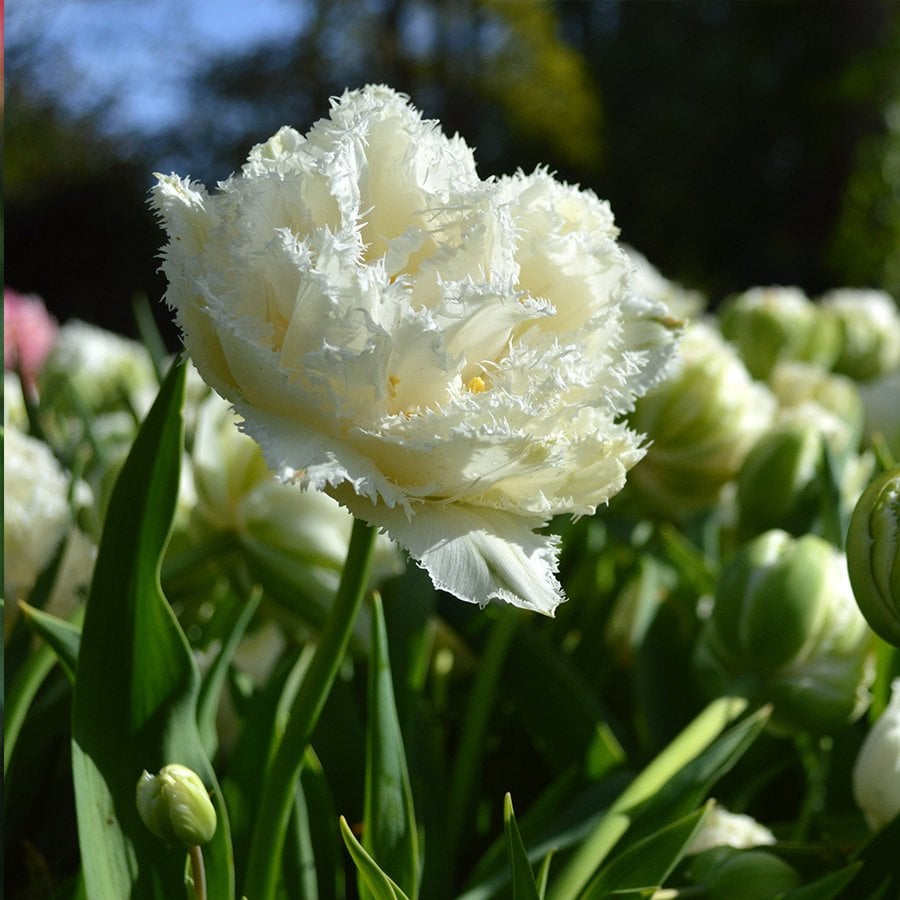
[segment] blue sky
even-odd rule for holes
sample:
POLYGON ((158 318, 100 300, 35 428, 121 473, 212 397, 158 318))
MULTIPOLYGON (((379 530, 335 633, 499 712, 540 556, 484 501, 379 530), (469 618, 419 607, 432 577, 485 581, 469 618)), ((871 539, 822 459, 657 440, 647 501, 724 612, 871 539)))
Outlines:
POLYGON ((115 129, 146 131, 177 121, 183 110, 182 87, 188 74, 210 57, 231 50, 245 50, 262 41, 300 31, 310 18, 305 0, 100 0, 11 0, 6 5, 6 45, 21 43, 38 49, 47 85, 64 95, 73 109, 87 109, 100 98, 116 98, 107 108, 109 124, 115 129))

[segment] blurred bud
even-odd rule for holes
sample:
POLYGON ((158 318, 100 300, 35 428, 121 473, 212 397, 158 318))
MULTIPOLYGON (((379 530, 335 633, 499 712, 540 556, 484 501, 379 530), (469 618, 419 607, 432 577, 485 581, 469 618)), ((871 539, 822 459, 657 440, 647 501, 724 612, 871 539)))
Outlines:
POLYGON ((884 376, 861 384, 859 389, 865 412, 864 437, 871 442, 878 439, 884 440, 893 459, 900 459, 900 401, 900 367, 884 376))
POLYGON ((697 647, 697 662, 702 672, 726 689, 741 689, 756 701, 773 703, 772 727, 781 731, 803 730, 815 733, 830 732, 857 718, 869 704, 868 689, 873 673, 873 637, 853 600, 843 555, 820 537, 811 534, 795 539, 782 531, 772 530, 742 545, 720 576, 712 612, 697 647))
POLYGON ((715 847, 727 846, 738 849, 775 844, 775 838, 771 831, 748 815, 732 813, 722 806, 716 803, 712 807, 704 820, 700 830, 686 852, 691 855, 697 854, 715 847))
POLYGON ((143 771, 136 788, 136 804, 141 819, 150 831, 170 844, 181 844, 188 848, 208 843, 215 833, 217 824, 216 813, 205 786, 197 774, 183 765, 171 764, 162 768, 157 776, 143 771))
POLYGON ((847 562, 850 580, 859 608, 873 630, 885 640, 896 646, 900 646, 900 464, 877 477, 863 492, 852 515, 846 542, 847 562))
POLYGON ((73 319, 59 329, 56 342, 40 373, 39 386, 49 402, 67 407, 69 392, 74 392, 93 414, 128 409, 129 405, 140 414, 145 414, 157 392, 158 382, 148 353, 142 344, 96 326, 73 319))
POLYGON ((795 534, 806 532, 817 510, 820 496, 820 480, 824 456, 821 432, 812 424, 797 420, 789 420, 778 424, 760 438, 748 455, 739 474, 737 484, 737 499, 740 532, 745 535, 754 535, 773 528, 780 528, 795 534))
POLYGON ((777 527, 798 535, 810 531, 817 516, 824 513, 824 503, 836 503, 840 510, 833 515, 840 520, 849 515, 863 486, 855 476, 858 470, 866 477, 856 452, 863 428, 863 408, 856 386, 850 379, 830 373, 805 363, 781 362, 772 371, 769 382, 778 403, 776 423, 757 441, 744 462, 737 483, 737 501, 741 534, 752 535, 777 527), (826 446, 837 471, 838 496, 832 498, 832 486, 825 477, 826 446))
POLYGON ((649 514, 681 519, 715 506, 724 485, 735 478, 750 448, 772 422, 775 410, 774 398, 765 386, 752 380, 734 350, 713 327, 703 321, 689 324, 681 343, 680 355, 674 362, 668 379, 638 401, 630 422, 637 431, 647 434, 651 443, 646 456, 630 473, 631 496, 639 499, 649 514))
POLYGON ((37 375, 56 341, 57 321, 49 314, 41 297, 34 295, 23 295, 7 287, 4 290, 4 368, 18 372, 26 389, 30 391, 34 386, 37 375))
POLYGON ((690 864, 689 873, 692 880, 704 888, 703 895, 711 900, 766 900, 785 895, 799 884, 800 876, 796 869, 770 851, 762 850, 738 850, 728 847, 718 847, 702 853, 690 864))
POLYGON ((900 812, 900 678, 893 681, 890 701, 865 738, 858 754, 852 774, 852 787, 855 801, 863 813, 870 828, 875 832, 894 819, 900 812))
POLYGON ((835 371, 863 381, 879 377, 900 366, 900 313, 893 298, 883 291, 857 289, 838 289, 828 293, 821 298, 822 309, 835 318, 839 325, 841 336, 841 349, 834 366, 835 371))
POLYGON ((699 291, 688 289, 664 277, 642 254, 630 247, 623 246, 634 267, 632 282, 632 291, 649 299, 661 302, 668 308, 674 317, 683 320, 692 319, 702 314, 706 306, 706 298, 699 291))
POLYGON ((778 419, 801 418, 815 425, 836 455, 844 456, 858 448, 863 432, 865 414, 861 396, 857 386, 851 379, 825 371, 818 367, 803 363, 788 362, 778 364, 771 373, 769 383, 779 407, 778 419))
POLYGON ((745 364, 755 378, 765 379, 779 360, 798 360, 811 362, 830 368, 840 351, 839 327, 832 317, 822 315, 820 310, 799 288, 774 286, 753 288, 726 301, 720 314, 721 329, 725 337, 736 345, 745 364))

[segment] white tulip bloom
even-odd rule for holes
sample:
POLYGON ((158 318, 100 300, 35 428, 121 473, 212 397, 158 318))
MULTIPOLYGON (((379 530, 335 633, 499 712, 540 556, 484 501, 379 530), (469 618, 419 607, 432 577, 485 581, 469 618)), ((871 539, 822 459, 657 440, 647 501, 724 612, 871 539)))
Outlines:
POLYGON ((288 127, 252 150, 242 172, 220 184, 216 194, 186 179, 160 176, 152 198, 169 236, 162 263, 186 348, 204 379, 232 404, 280 478, 330 493, 358 517, 383 529, 429 572, 436 587, 483 606, 491 597, 550 614, 563 597, 556 578, 557 540, 535 532, 557 513, 589 514, 623 487, 626 473, 643 455, 642 438, 618 420, 659 377, 673 350, 673 323, 664 306, 629 293, 629 260, 616 244, 612 213, 595 195, 556 182, 546 171, 481 182, 464 141, 446 137, 390 88, 372 86, 343 95, 305 137, 288 127))
POLYGON ((882 828, 900 814, 900 679, 895 679, 891 686, 892 691, 890 701, 874 724, 863 742, 855 763, 852 775, 852 787, 855 800, 873 831, 882 828))

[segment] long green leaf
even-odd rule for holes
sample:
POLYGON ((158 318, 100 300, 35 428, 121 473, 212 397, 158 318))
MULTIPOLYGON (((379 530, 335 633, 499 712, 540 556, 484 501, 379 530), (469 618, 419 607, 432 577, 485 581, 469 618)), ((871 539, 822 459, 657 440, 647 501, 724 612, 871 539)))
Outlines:
POLYGON ((539 892, 515 818, 511 797, 508 792, 504 798, 504 824, 511 872, 512 892, 513 900, 540 900, 539 892))
POLYGON ((396 710, 386 630, 381 600, 376 594, 371 600, 371 650, 369 684, 366 775, 365 788, 363 845, 410 898, 416 899, 419 873, 418 838, 411 790, 401 730, 396 710))
POLYGON ((82 631, 73 703, 72 758, 80 845, 86 896, 91 900, 162 898, 169 900, 184 893, 185 850, 170 848, 146 829, 135 810, 135 787, 143 769, 153 772, 174 761, 193 768, 211 789, 218 817, 217 833, 204 849, 210 897, 231 898, 234 890, 228 822, 212 768, 203 750, 195 718, 200 678, 189 646, 160 588, 159 574, 177 497, 183 431, 182 412, 185 378, 184 364, 176 364, 167 376, 118 477, 109 504, 82 631))
POLYGON ((713 743, 726 726, 746 709, 746 702, 740 698, 722 697, 714 701, 667 747, 641 772, 615 802, 570 860, 553 885, 550 894, 552 900, 573 900, 587 884, 612 848, 630 827, 635 810, 652 797, 677 773, 713 743))
POLYGON ((614 858, 600 870, 581 896, 581 900, 599 900, 613 893, 639 890, 658 889, 681 859, 699 829, 708 809, 702 808, 664 827, 652 835, 638 842, 614 858))

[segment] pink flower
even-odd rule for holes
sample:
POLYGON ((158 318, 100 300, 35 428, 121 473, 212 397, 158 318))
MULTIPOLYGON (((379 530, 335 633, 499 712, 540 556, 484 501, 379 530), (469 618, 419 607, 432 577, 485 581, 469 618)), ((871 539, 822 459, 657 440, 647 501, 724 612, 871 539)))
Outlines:
POLYGON ((57 321, 49 314, 41 298, 35 294, 24 295, 5 286, 4 293, 4 369, 18 370, 26 387, 33 390, 36 375, 56 341, 57 321))

